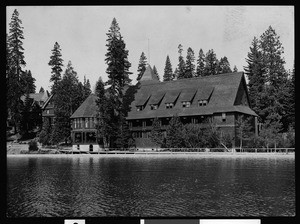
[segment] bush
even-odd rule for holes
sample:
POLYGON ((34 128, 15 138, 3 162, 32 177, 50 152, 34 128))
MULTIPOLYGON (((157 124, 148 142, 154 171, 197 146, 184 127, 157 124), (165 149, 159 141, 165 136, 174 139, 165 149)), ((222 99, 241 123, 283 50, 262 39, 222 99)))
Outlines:
POLYGON ((38 151, 38 149, 37 142, 34 140, 32 140, 28 143, 29 147, 29 151, 38 151))

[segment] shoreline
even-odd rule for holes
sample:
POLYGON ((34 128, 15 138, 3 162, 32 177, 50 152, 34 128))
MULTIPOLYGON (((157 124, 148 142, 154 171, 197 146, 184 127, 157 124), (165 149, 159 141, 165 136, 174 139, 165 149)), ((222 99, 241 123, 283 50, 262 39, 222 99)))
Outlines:
POLYGON ((155 152, 137 152, 139 153, 134 152, 134 153, 127 154, 123 153, 123 154, 118 153, 100 154, 7 154, 7 157, 60 157, 75 158, 82 157, 80 158, 95 157, 103 157, 101 158, 110 157, 132 157, 130 158, 139 157, 154 157, 158 158, 167 157, 178 157, 207 158, 219 158, 223 157, 230 158, 264 158, 262 157, 269 158, 295 158, 295 153, 287 153, 289 154, 283 153, 245 153, 247 152, 239 153, 235 153, 213 152, 175 152, 171 153, 155 152))

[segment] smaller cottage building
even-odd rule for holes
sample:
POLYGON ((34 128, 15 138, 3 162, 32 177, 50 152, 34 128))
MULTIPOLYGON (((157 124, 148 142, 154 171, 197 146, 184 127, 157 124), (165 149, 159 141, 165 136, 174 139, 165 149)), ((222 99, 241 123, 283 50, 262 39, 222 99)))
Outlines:
POLYGON ((97 97, 93 94, 91 94, 80 106, 73 114, 71 117, 72 129, 71 136, 73 144, 73 150, 87 151, 96 152, 101 149, 101 142, 97 142, 96 135, 96 118, 97 110, 96 101, 97 97))

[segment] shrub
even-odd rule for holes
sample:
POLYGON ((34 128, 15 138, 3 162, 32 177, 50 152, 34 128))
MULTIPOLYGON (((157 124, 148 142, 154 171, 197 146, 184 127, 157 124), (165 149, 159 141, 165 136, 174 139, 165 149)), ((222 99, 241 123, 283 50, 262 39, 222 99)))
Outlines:
POLYGON ((37 142, 34 140, 32 140, 28 143, 29 147, 29 151, 37 151, 38 149, 37 142))

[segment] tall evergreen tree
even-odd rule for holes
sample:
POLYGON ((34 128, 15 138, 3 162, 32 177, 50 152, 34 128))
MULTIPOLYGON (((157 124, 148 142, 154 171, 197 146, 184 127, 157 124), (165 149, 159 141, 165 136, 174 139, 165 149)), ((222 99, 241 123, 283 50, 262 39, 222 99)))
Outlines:
POLYGON ((139 81, 144 73, 146 69, 147 61, 147 59, 143 51, 141 55, 142 56, 140 56, 138 68, 137 73, 138 71, 137 81, 139 81))
POLYGON ((198 57, 197 62, 196 77, 203 76, 204 76, 205 60, 205 56, 202 49, 201 50, 200 48, 198 57))
POLYGON ((266 83, 267 87, 266 89, 269 100, 268 108, 267 106, 266 111, 266 119, 271 119, 271 123, 274 122, 278 122, 282 124, 283 131, 287 131, 289 125, 284 123, 284 115, 287 113, 284 109, 284 103, 287 99, 284 97, 287 96, 287 89, 288 75, 284 67, 285 62, 282 56, 284 50, 278 36, 273 28, 271 26, 260 36, 259 46, 261 50, 265 68, 266 74, 266 83))
POLYGON ((106 45, 108 49, 107 53, 105 54, 106 58, 105 61, 108 66, 106 72, 108 75, 108 84, 111 85, 110 92, 114 98, 117 111, 120 111, 122 96, 122 91, 125 84, 129 84, 131 81, 129 77, 130 72, 128 71, 132 64, 128 60, 128 50, 126 50, 126 46, 123 39, 121 35, 119 26, 115 18, 114 18, 112 22, 111 26, 107 34, 108 37, 106 45))
POLYGON ((54 144, 61 142, 59 141, 64 141, 67 143, 68 140, 70 140, 71 128, 70 117, 75 111, 82 103, 84 99, 83 98, 82 89, 83 85, 79 82, 78 78, 77 73, 74 69, 70 61, 69 62, 66 69, 61 81, 58 82, 55 94, 53 98, 55 108, 54 109, 55 118, 56 118, 53 129, 51 139, 54 144))
POLYGON ((230 67, 230 64, 226 56, 224 56, 224 57, 220 59, 219 66, 219 74, 229 73, 233 72, 232 71, 230 67))
POLYGON ((98 121, 96 126, 98 142, 102 142, 104 143, 104 147, 110 147, 112 138, 116 133, 115 134, 116 129, 114 126, 115 122, 113 122, 114 116, 114 109, 112 104, 109 98, 109 95, 105 93, 104 83, 100 77, 96 84, 96 86, 95 93, 98 98, 96 101, 97 109, 97 119, 98 121))
POLYGON ((11 21, 9 24, 9 34, 7 37, 7 57, 6 55, 7 61, 6 73, 7 93, 7 101, 8 117, 10 117, 13 124, 15 128, 15 133, 20 126, 20 120, 21 116, 20 116, 22 104, 20 98, 25 92, 20 83, 22 73, 25 71, 21 70, 25 67, 26 63, 24 59, 24 51, 23 44, 22 40, 24 39, 23 32, 23 27, 21 26, 22 22, 19 18, 19 12, 15 9, 12 15, 11 21))
POLYGON ((178 73, 177 75, 177 79, 181 79, 184 78, 185 74, 185 67, 186 67, 184 59, 182 55, 182 50, 183 52, 182 46, 180 43, 178 47, 179 58, 178 69, 177 68, 178 73))
POLYGON ((195 76, 195 67, 194 62, 195 60, 194 51, 192 50, 193 49, 189 47, 187 50, 186 64, 185 69, 185 73, 184 78, 191 78, 195 76))
POLYGON ((213 48, 206 53, 205 61, 204 76, 213 75, 214 75, 218 74, 218 61, 216 55, 213 50, 213 48))
MULTIPOLYGON (((255 36, 252 42, 252 46, 250 48, 250 52, 248 53, 248 57, 246 60, 247 64, 248 64, 244 69, 249 81, 248 84, 250 103, 250 104, 252 108, 261 118, 265 119, 264 109, 267 105, 263 104, 262 98, 265 93, 265 85, 266 81, 265 74, 265 68, 262 55, 259 49, 258 42, 258 40, 255 36)), ((268 103, 267 100, 266 103, 268 103)))
MULTIPOLYGON (((123 89, 125 85, 130 84, 131 80, 129 77, 130 74, 129 69, 131 64, 128 60, 128 50, 126 50, 126 46, 124 41, 121 35, 119 25, 114 17, 111 26, 107 34, 108 37, 106 45, 108 49, 106 55, 105 53, 106 58, 105 60, 108 66, 106 72, 108 75, 108 79, 107 84, 111 86, 108 90, 109 100, 113 108, 114 114, 113 112, 112 127, 114 128, 114 132, 117 133, 120 129, 123 124, 125 118, 124 118, 123 89)), ((114 135, 115 140, 121 136, 114 135)))
POLYGON ((284 49, 281 42, 280 43, 279 37, 271 26, 269 26, 269 27, 260 37, 259 46, 261 50, 264 61, 264 65, 266 66, 266 75, 267 81, 272 87, 277 88, 281 85, 286 82, 287 78, 287 74, 284 68, 284 66, 285 62, 283 57, 282 56, 284 49))
POLYGON ((53 82, 53 84, 51 88, 53 93, 55 92, 55 88, 57 84, 61 79, 61 75, 63 64, 63 62, 60 46, 57 42, 55 42, 54 47, 52 51, 52 55, 50 56, 50 60, 48 64, 51 68, 52 71, 51 72, 52 74, 50 78, 50 82, 53 82))
POLYGON ((160 79, 156 66, 154 64, 153 68, 153 72, 156 76, 159 81, 160 79))
POLYGON ((166 60, 165 65, 163 79, 163 81, 170 81, 174 79, 173 74, 172 66, 170 60, 169 56, 168 54, 166 60))

